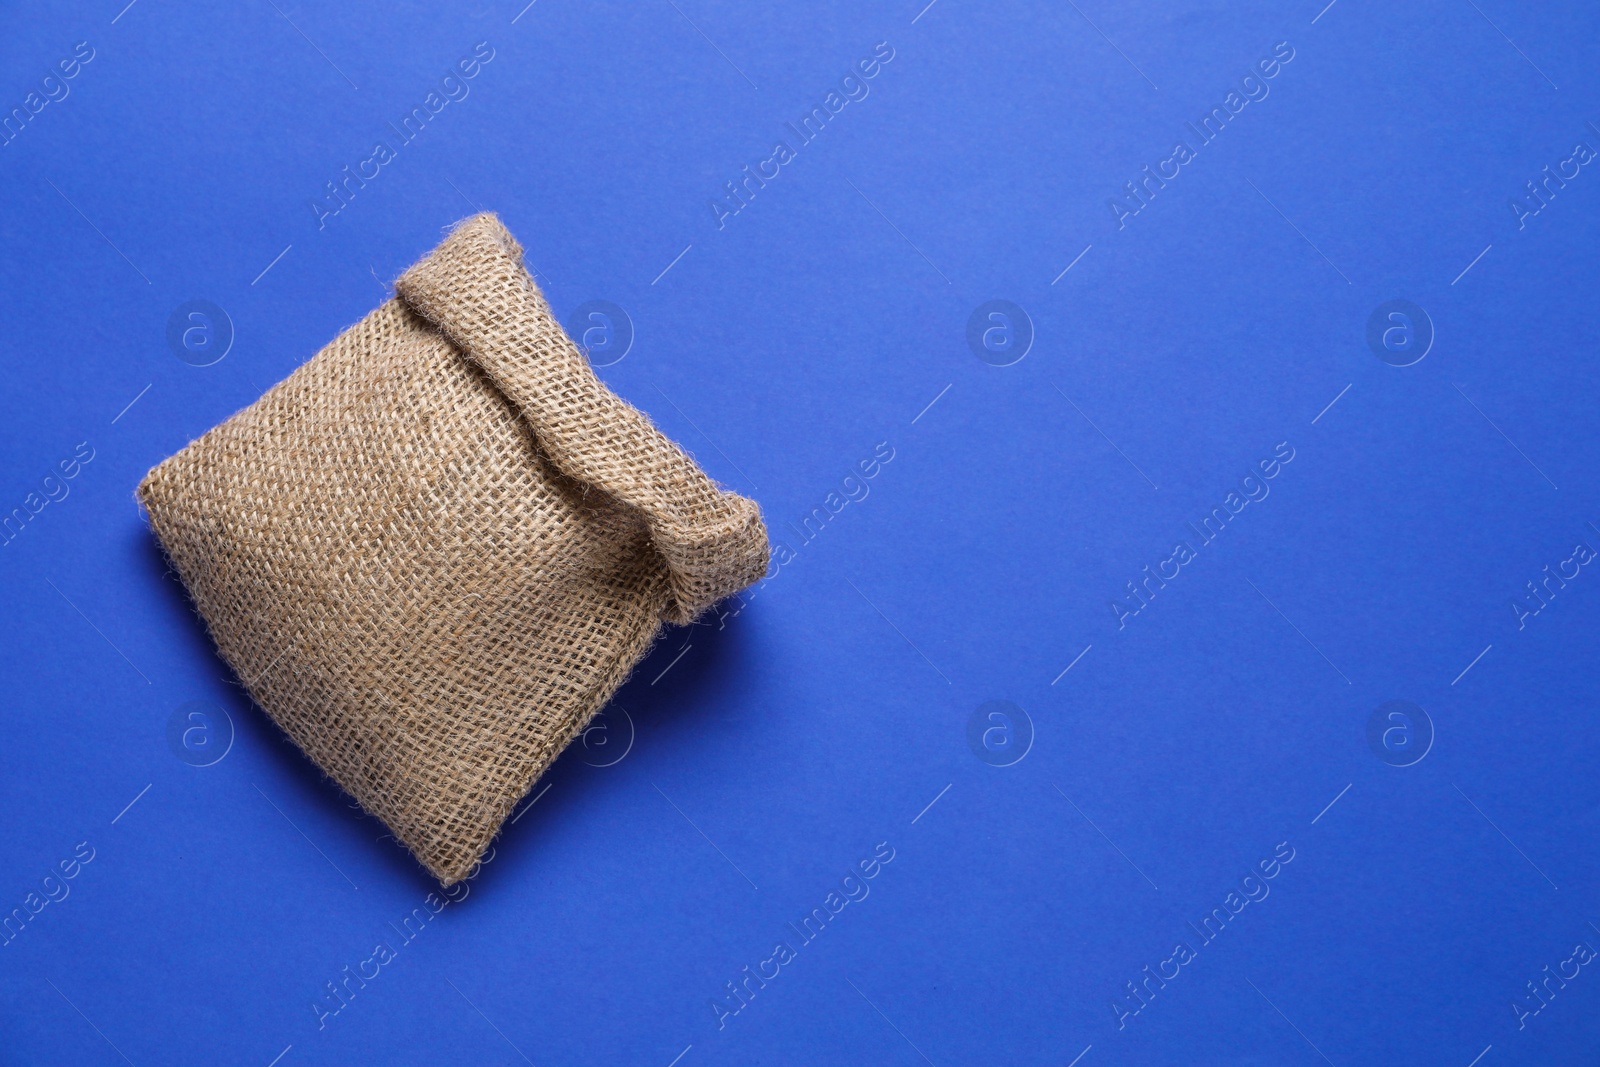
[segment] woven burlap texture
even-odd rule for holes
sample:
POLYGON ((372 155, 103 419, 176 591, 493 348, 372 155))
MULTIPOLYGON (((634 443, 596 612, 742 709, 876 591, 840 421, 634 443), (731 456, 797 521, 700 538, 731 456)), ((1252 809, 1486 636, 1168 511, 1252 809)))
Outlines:
POLYGON ((761 576, 769 561, 766 531, 754 502, 715 487, 689 456, 604 385, 559 325, 522 263, 522 249, 492 213, 465 220, 396 282, 396 293, 254 403, 150 471, 137 491, 151 524, 224 657, 257 702, 325 772, 373 814, 446 886, 466 876, 520 798, 628 675, 665 621, 684 623, 761 576))

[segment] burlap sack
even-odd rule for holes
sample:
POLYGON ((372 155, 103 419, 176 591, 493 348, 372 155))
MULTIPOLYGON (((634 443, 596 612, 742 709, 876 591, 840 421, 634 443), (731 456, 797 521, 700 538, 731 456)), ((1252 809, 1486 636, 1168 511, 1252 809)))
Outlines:
POLYGON ((397 293, 262 397, 152 470, 139 486, 139 498, 218 647, 255 699, 319 766, 372 813, 446 886, 466 875, 519 799, 643 657, 664 619, 681 624, 762 575, 768 560, 766 532, 754 502, 716 488, 686 454, 602 384, 561 328, 522 263, 522 250, 494 215, 469 218, 396 282, 397 293))

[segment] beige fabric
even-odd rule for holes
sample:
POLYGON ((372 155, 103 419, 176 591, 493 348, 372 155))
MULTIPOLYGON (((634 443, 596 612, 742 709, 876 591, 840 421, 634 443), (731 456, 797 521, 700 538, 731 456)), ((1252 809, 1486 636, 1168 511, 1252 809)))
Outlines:
POLYGON ((374 814, 447 886, 465 875, 534 781, 604 703, 647 650, 663 620, 682 623, 761 576, 769 560, 765 527, 753 501, 717 489, 686 454, 601 383, 561 328, 521 262, 522 250, 493 214, 468 219, 396 282, 397 297, 380 306, 254 403, 153 469, 138 488, 150 521, 225 657, 257 701, 320 767, 374 814))

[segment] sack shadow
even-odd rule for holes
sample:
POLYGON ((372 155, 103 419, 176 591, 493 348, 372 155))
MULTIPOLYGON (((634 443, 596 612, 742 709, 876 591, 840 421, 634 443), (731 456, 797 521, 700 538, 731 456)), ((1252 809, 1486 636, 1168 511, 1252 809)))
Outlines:
POLYGON ((708 719, 722 714, 738 692, 748 690, 743 667, 755 662, 751 617, 741 625, 721 626, 714 611, 706 623, 665 627, 653 647, 611 699, 547 769, 513 811, 496 842, 502 861, 514 857, 518 875, 505 881, 519 884, 540 866, 541 841, 590 806, 602 802, 607 791, 638 789, 619 769, 638 759, 638 750, 664 731, 697 731, 708 719))

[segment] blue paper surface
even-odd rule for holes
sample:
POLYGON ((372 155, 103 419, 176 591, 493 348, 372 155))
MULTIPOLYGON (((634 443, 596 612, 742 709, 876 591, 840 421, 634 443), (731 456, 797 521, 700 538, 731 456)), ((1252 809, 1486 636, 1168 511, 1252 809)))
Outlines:
POLYGON ((456 8, 251 0, 220 6, 114 1, 13 10, 0 41, 0 279, 7 387, 0 394, 0 665, 6 685, 0 849, 0 1059, 7 1063, 1032 1064, 1572 1064, 1600 1054, 1595 669, 1600 610, 1594 291, 1600 268, 1600 91, 1592 7, 1477 0, 1264 4, 803 3, 488 1, 456 8), (388 284, 461 216, 496 210, 604 379, 766 514, 777 554, 767 581, 698 626, 669 632, 603 717, 536 787, 463 897, 441 907, 428 875, 274 728, 216 655, 132 500, 145 470, 258 396, 391 292, 388 284))

